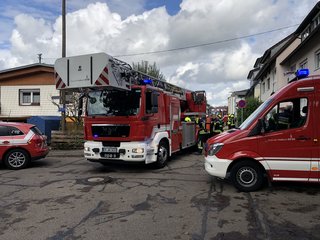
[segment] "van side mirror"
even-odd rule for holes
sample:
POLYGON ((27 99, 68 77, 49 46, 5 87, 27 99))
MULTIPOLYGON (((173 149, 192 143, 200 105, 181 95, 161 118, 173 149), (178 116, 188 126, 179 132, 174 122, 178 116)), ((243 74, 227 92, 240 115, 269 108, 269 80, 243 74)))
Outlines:
POLYGON ((258 134, 264 134, 266 130, 265 131, 265 126, 264 119, 258 119, 257 128, 258 134))
POLYGON ((248 137, 253 136, 254 136, 262 134, 262 136, 265 132, 264 121, 263 119, 258 119, 258 121, 256 125, 248 135, 248 137))

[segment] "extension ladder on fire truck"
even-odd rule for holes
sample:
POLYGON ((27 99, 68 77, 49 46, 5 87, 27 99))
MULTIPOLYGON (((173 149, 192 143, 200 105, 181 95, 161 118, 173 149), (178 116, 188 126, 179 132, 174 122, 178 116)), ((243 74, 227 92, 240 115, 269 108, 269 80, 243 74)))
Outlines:
POLYGON ((74 91, 92 88, 114 88, 126 90, 130 90, 132 85, 138 85, 146 83, 146 81, 153 86, 162 89, 175 95, 181 99, 186 101, 186 89, 177 86, 132 69, 132 67, 127 63, 112 57, 104 53, 98 53, 94 54, 91 54, 57 59, 55 63, 55 78, 56 88, 60 90, 67 89, 73 89, 74 91))

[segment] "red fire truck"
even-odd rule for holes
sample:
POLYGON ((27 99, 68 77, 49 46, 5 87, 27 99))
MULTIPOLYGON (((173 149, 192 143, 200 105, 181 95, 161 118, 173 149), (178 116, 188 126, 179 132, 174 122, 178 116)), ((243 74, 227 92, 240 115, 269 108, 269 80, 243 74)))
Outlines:
POLYGON ((57 89, 69 89, 73 91, 80 91, 85 100, 84 135, 86 141, 84 145, 84 155, 87 160, 106 164, 111 161, 117 161, 153 163, 159 168, 165 166, 171 154, 185 148, 196 146, 198 129, 196 123, 183 121, 186 116, 204 115, 206 111, 206 97, 204 91, 190 91, 146 75, 132 69, 130 65, 103 53, 92 54, 58 59, 55 64, 55 77, 57 89))
POLYGON ((319 182, 320 174, 320 166, 319 162, 320 158, 320 129, 318 126, 320 122, 320 76, 306 77, 309 72, 305 69, 297 72, 297 80, 290 83, 268 99, 251 115, 246 119, 238 129, 232 129, 212 138, 207 141, 205 153, 205 169, 211 175, 221 178, 230 178, 235 186, 241 191, 253 191, 261 188, 266 175, 270 181, 290 181, 319 182), (304 79, 299 78, 308 77, 304 79))

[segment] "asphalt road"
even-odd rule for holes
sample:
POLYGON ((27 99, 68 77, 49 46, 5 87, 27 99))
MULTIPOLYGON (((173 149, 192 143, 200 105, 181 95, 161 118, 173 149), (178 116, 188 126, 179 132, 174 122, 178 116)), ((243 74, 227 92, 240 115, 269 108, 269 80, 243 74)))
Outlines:
POLYGON ((223 239, 320 239, 320 208, 319 204, 320 184, 277 183, 254 193, 241 193, 226 181, 215 179, 206 174, 203 167, 203 157, 189 152, 174 157, 166 168, 156 170, 144 165, 114 165, 105 167, 97 163, 89 163, 75 152, 51 152, 47 158, 34 163, 31 168, 18 171, 13 171, 0 167, 0 240, 31 239, 46 239, 50 240, 77 239, 147 240, 152 239, 208 239, 212 240, 223 239))

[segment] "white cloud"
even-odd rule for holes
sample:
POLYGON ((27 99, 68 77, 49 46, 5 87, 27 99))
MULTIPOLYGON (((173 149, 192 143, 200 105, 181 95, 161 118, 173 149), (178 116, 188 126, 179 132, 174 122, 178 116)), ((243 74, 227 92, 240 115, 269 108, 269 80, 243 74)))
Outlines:
MULTIPOLYGON (((69 10, 67 16, 67 56, 104 51, 114 56, 135 53, 142 53, 168 49, 185 47, 205 43, 213 43, 207 46, 156 54, 147 54, 129 57, 118 57, 128 63, 144 61, 156 62, 161 71, 165 73, 169 81, 192 90, 206 90, 209 103, 216 106, 226 104, 231 91, 242 90, 248 87, 249 83, 246 79, 248 72, 252 67, 256 58, 262 55, 264 51, 296 29, 294 28, 234 41, 223 41, 230 39, 279 28, 301 22, 317 1, 313 0, 285 0, 281 1, 267 0, 258 1, 254 0, 243 1, 233 0, 185 0, 180 4, 181 10, 175 16, 169 16, 164 6, 147 11, 143 10, 145 0, 122 1, 118 0, 111 0, 107 3, 100 3, 93 0, 78 1, 68 0, 69 10)), ((61 55, 61 16, 54 19, 40 18, 33 14, 20 14, 15 16, 15 28, 12 30, 9 49, 0 49, 0 69, 34 63, 38 53, 42 53, 45 62, 51 63, 61 55)), ((32 0, 39 3, 48 4, 54 9, 54 1, 32 0)))
POLYGON ((2 70, 9 67, 17 66, 19 65, 19 61, 18 61, 17 57, 13 56, 9 50, 1 50, 0 48, 0 70, 2 70))
POLYGON ((194 84, 199 83, 205 84, 210 83, 214 84, 222 82, 233 82, 240 79, 244 80, 252 67, 248 62, 250 63, 254 62, 259 55, 252 53, 252 51, 247 43, 243 43, 239 48, 216 52, 208 55, 206 62, 195 63, 193 62, 189 62, 184 65, 180 66, 176 71, 169 79, 170 83, 174 81, 172 79, 180 78, 182 82, 184 78, 186 83, 192 83, 194 84))
MULTIPOLYGON (((82 1, 76 0, 68 0, 67 3, 68 8, 72 10, 73 11, 76 9, 86 8, 89 4, 96 3, 96 2, 105 3, 108 5, 112 12, 115 12, 125 18, 133 14, 139 14, 143 13, 144 9, 144 5, 146 1, 147 0, 132 0, 128 1, 118 0, 98 0, 100 1, 94 0, 80 0, 82 1)), ((50 0, 53 1, 56 5, 56 0, 50 0)), ((42 0, 37 0, 40 1, 44 1, 42 0)))

